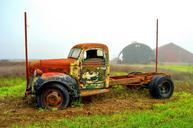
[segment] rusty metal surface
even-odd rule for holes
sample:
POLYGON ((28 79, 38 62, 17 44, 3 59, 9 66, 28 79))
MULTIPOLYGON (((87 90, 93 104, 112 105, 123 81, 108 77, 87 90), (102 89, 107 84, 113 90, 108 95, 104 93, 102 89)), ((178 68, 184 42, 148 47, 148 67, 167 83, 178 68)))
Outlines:
MULTIPOLYGON (((31 75, 36 69, 39 75, 40 74, 37 82, 36 90, 37 90, 47 83, 52 82, 54 81, 63 83, 69 90, 72 90, 71 94, 75 97, 82 96, 86 96, 98 94, 108 92, 108 88, 113 86, 114 85, 137 86, 149 84, 152 79, 155 75, 169 76, 169 75, 162 73, 158 73, 154 72, 137 74, 130 74, 123 76, 108 77, 110 76, 110 74, 109 55, 107 46, 103 44, 94 44, 89 43, 85 44, 79 44, 74 46, 73 48, 81 48, 81 52, 78 58, 74 59, 70 58, 66 59, 57 59, 43 60, 32 62, 30 65, 30 71, 31 75), (100 51, 102 49, 103 53, 98 55, 98 50, 100 51), (91 55, 94 55, 97 54, 97 56, 91 57, 91 55), (86 57, 84 56, 85 54, 86 52, 86 57), (40 71, 37 70, 38 68, 40 71)), ((51 96, 55 96, 52 93, 51 94, 51 96)))
POLYGON ((72 97, 78 97, 80 96, 80 92, 79 85, 75 79, 69 75, 65 75, 67 74, 52 72, 54 73, 49 72, 51 73, 45 73, 41 76, 37 77, 37 80, 34 81, 34 86, 35 84, 34 88, 36 95, 40 95, 41 91, 41 89, 45 87, 45 86, 49 84, 52 85, 52 83, 57 83, 63 86, 68 89, 72 97))
POLYGON ((84 65, 96 66, 105 65, 105 60, 97 58, 94 58, 90 59, 87 61, 83 61, 85 62, 81 65, 86 66, 84 65))
MULTIPOLYGON (((109 86, 109 77, 110 76, 106 75, 110 73, 109 66, 108 48, 106 45, 102 44, 95 44, 88 43, 84 44, 80 44, 73 47, 73 48, 77 47, 82 49, 80 56, 76 59, 71 58, 65 59, 56 59, 42 60, 34 61, 30 63, 30 75, 33 76, 35 70, 39 77, 40 76, 43 81, 48 81, 52 80, 53 81, 57 81, 61 79, 64 74, 68 74, 69 75, 75 79, 79 85, 80 89, 88 89, 104 88, 109 86), (84 57, 84 53, 85 53, 89 50, 98 50, 102 49, 103 53, 98 55, 104 55, 102 56, 96 56, 100 58, 91 58, 85 59, 84 57)), ((77 96, 78 93, 74 94, 77 96)), ((39 85, 42 82, 40 81, 39 85)), ((72 91, 73 89, 75 93, 75 91, 73 88, 72 91)))
POLYGON ((82 63, 81 76, 80 81, 83 85, 82 89, 83 88, 104 88, 106 84, 105 82, 106 76, 106 67, 105 60, 100 58, 93 58, 91 59, 86 60, 82 63))
POLYGON ((156 59, 155 72, 157 72, 158 68, 157 69, 158 61, 158 18, 156 21, 156 59))
POLYGON ((108 48, 105 44, 97 43, 80 43, 82 44, 78 44, 72 47, 75 48, 76 47, 84 49, 95 48, 100 48, 105 50, 105 52, 108 52, 108 48))
POLYGON ((80 96, 81 96, 85 97, 83 96, 89 96, 99 94, 106 93, 110 91, 109 89, 91 89, 93 90, 89 89, 91 90, 81 90, 81 92, 80 96))
POLYGON ((49 73, 45 73, 40 77, 43 79, 47 79, 51 77, 57 77, 64 76, 64 74, 63 73, 55 72, 47 72, 49 73))
POLYGON ((151 72, 150 73, 134 74, 129 74, 124 76, 120 76, 110 77, 110 86, 117 85, 121 85, 132 86, 136 85, 135 86, 147 84, 150 82, 155 75, 170 76, 167 74, 161 73, 151 72))
POLYGON ((24 21, 25 35, 25 61, 26 75, 26 89, 25 96, 28 96, 30 94, 30 90, 31 88, 29 84, 30 80, 29 82, 29 77, 30 73, 29 75, 29 70, 28 55, 28 47, 27 40, 28 42, 27 37, 27 14, 28 13, 24 12, 24 21))
POLYGON ((70 64, 74 62, 76 60, 74 59, 51 59, 47 60, 44 60, 34 61, 30 63, 30 75, 33 75, 34 71, 34 70, 39 69, 44 73, 47 72, 57 72, 69 74, 70 72, 70 64))
POLYGON ((63 102, 64 98, 62 92, 56 89, 48 89, 44 92, 43 99, 43 104, 45 104, 45 107, 48 108, 59 108, 63 102))

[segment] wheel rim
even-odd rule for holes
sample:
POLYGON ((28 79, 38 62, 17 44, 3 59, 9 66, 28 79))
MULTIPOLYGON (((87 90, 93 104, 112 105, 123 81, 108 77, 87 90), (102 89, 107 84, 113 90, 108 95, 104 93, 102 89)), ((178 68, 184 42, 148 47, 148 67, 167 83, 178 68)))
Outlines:
POLYGON ((170 84, 168 81, 166 81, 162 82, 159 86, 159 87, 161 94, 166 94, 170 92, 170 87, 171 89, 170 84))
POLYGON ((46 108, 59 108, 62 104, 64 100, 64 98, 61 91, 56 89, 48 89, 44 92, 43 99, 43 104, 44 104, 46 108))

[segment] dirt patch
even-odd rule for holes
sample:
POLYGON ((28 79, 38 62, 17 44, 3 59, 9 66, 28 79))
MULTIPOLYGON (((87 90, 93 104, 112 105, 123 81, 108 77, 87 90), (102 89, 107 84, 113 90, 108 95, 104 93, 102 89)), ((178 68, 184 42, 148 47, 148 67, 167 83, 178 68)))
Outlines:
POLYGON ((136 92, 136 91, 127 92, 127 90, 124 91, 122 91, 122 93, 118 95, 117 92, 113 91, 107 94, 105 94, 89 97, 83 98, 81 103, 77 105, 73 105, 64 110, 46 111, 48 110, 38 109, 35 105, 33 99, 34 98, 26 99, 25 99, 21 97, 17 98, 11 97, 4 99, 0 100, 0 127, 9 127, 13 125, 13 124, 26 125, 30 123, 50 121, 57 119, 66 118, 71 118, 78 115, 83 115, 87 116, 97 114, 111 114, 124 111, 127 110, 132 111, 136 111, 152 109, 153 104, 158 103, 165 103, 171 100, 176 100, 172 98, 168 100, 162 100, 152 99, 146 91, 140 91, 136 92))

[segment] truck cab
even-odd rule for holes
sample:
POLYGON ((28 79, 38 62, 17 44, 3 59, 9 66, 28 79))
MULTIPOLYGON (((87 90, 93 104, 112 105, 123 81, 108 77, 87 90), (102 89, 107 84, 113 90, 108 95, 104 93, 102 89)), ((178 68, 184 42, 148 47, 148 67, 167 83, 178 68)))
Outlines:
MULTIPOLYGON (((30 63, 30 83, 27 88, 28 93, 34 94, 37 98, 40 106, 44 107, 48 107, 49 105, 45 106, 45 103, 42 104, 42 98, 47 96, 42 95, 47 88, 52 88, 52 87, 60 89, 55 85, 64 87, 69 94, 67 94, 71 97, 78 97, 82 95, 86 95, 98 93, 106 92, 105 88, 109 87, 110 72, 109 57, 109 53, 107 45, 96 43, 85 43, 83 44, 74 45, 70 51, 67 59, 59 59, 41 60, 35 61, 30 63)), ((48 95, 47 100, 52 99, 48 96, 54 97, 57 99, 61 99, 54 94, 59 95, 59 92, 53 91, 58 89, 52 89, 44 95, 48 95)))
POLYGON ((77 60, 75 62, 71 64, 70 71, 70 75, 78 81, 81 89, 90 89, 101 88, 105 88, 109 86, 109 78, 110 74, 109 65, 109 58, 108 49, 106 45, 102 44, 78 44, 80 45, 75 45, 71 50, 68 56, 68 58, 72 58, 77 60))

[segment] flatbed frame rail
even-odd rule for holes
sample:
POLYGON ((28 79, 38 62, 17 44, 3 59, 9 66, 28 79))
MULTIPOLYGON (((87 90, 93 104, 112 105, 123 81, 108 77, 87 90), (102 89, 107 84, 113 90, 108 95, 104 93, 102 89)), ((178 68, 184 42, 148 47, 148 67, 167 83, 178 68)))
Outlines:
POLYGON ((165 76, 171 77, 167 74, 163 73, 149 72, 151 73, 138 73, 130 74, 122 76, 114 76, 110 77, 110 86, 120 85, 131 86, 137 86, 149 84, 153 77, 158 75, 165 76))

